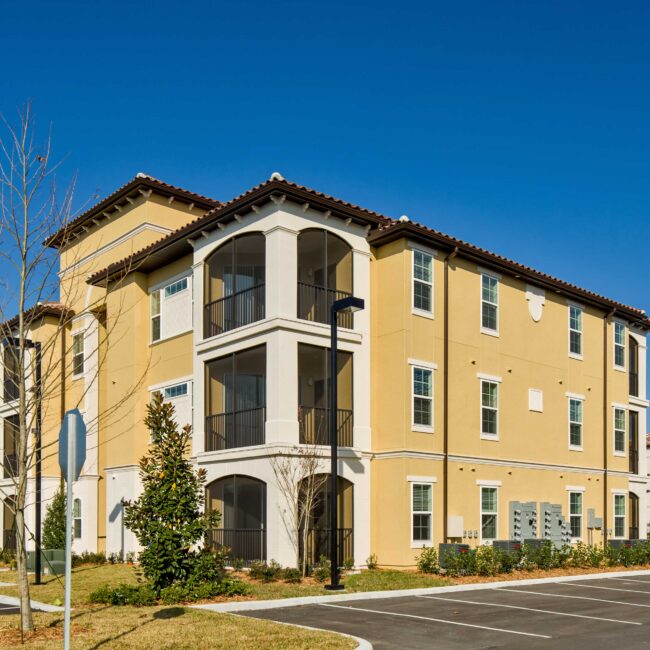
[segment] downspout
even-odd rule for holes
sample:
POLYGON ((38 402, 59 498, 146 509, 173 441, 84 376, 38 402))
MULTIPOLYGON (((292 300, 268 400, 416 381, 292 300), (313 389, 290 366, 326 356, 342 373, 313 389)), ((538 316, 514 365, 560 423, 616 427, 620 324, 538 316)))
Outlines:
MULTIPOLYGON (((60 354, 61 358, 60 363, 60 422, 63 423, 66 410, 66 323, 64 322, 60 330, 61 332, 61 349, 60 354)), ((64 480, 63 473, 60 474, 60 488, 62 492, 64 489, 64 480)))
POLYGON ((608 493, 608 423, 609 419, 608 396, 608 327, 609 319, 614 315, 615 309, 605 315, 603 334, 604 338, 603 345, 603 547, 606 547, 608 539, 608 504, 609 500, 608 493))
POLYGON ((458 247, 456 247, 444 258, 444 304, 443 327, 443 355, 444 359, 443 372, 443 391, 444 395, 443 416, 443 543, 446 543, 448 538, 448 444, 449 404, 449 288, 449 263, 458 253, 458 247))

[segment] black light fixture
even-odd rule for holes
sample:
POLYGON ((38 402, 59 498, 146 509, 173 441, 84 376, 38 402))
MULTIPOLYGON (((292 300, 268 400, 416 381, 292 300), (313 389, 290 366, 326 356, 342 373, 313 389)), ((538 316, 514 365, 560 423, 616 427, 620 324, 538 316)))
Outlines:
POLYGON ((339 582, 338 549, 338 440, 337 423, 338 405, 337 382, 338 378, 337 345, 338 313, 352 313, 364 309, 364 300, 351 296, 333 302, 330 308, 331 339, 330 344, 330 391, 329 420, 331 453, 330 496, 330 552, 331 574, 330 584, 324 587, 329 590, 340 590, 345 587, 339 582))

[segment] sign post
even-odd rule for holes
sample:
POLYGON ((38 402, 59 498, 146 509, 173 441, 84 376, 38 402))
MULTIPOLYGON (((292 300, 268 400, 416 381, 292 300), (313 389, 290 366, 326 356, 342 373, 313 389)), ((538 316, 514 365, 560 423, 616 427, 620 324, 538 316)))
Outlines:
POLYGON ((70 613, 71 591, 72 531, 72 484, 78 479, 86 457, 86 427, 81 414, 77 408, 66 412, 59 434, 59 463, 62 473, 66 478, 66 538, 65 561, 65 602, 64 625, 64 650, 70 650, 70 613))

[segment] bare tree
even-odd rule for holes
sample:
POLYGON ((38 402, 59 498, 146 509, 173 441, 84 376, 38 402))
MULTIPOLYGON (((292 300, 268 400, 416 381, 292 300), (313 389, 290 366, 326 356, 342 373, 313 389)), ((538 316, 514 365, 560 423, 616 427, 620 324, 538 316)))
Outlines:
MULTIPOLYGON (((4 285, 0 305, 0 336, 5 396, 8 386, 16 406, 15 464, 12 479, 12 495, 0 489, 2 497, 14 497, 10 507, 15 519, 18 584, 21 614, 21 633, 33 630, 27 570, 27 538, 34 535, 27 525, 25 513, 28 503, 28 481, 36 463, 51 460, 58 451, 58 441, 52 433, 59 422, 63 409, 79 405, 94 382, 108 351, 108 339, 116 344, 116 326, 120 318, 131 306, 124 304, 120 292, 120 279, 90 297, 86 280, 88 270, 81 253, 66 252, 66 272, 59 275, 60 251, 43 245, 56 233, 64 232, 63 247, 71 241, 67 238, 69 225, 76 215, 72 208, 75 185, 74 178, 59 192, 55 173, 60 164, 51 160, 51 133, 41 143, 36 140, 31 108, 28 103, 20 112, 15 126, 3 118, 4 132, 0 138, 0 258, 3 270, 0 286, 4 285), (96 360, 94 369, 72 403, 65 390, 66 382, 75 372, 75 358, 70 352, 66 333, 70 331, 75 306, 95 315, 102 325, 94 347, 84 352, 96 360), (106 322, 106 298, 110 291, 117 297, 113 304, 110 324, 106 322), (43 440, 43 422, 48 424, 48 438, 43 440)), ((124 397, 86 423, 89 428, 98 427, 100 415, 105 426, 107 417, 115 416, 146 376, 146 368, 132 386, 124 387, 124 397)))
POLYGON ((289 534, 295 550, 296 567, 301 569, 303 577, 307 572, 307 551, 309 539, 309 528, 317 498, 328 479, 327 474, 322 473, 322 453, 317 445, 303 445, 293 447, 290 453, 271 457, 271 463, 279 491, 283 496, 288 507, 280 511, 285 528, 289 534))

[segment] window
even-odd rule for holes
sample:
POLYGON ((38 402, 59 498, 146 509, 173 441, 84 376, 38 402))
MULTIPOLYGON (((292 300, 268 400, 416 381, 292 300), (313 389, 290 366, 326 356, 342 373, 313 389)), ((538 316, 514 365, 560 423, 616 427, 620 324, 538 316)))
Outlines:
POLYGON ((491 332, 498 332, 498 278, 484 273, 481 276, 482 287, 481 316, 481 323, 482 329, 491 332))
POLYGON ((430 369, 413 366, 413 425, 416 427, 424 427, 429 429, 433 427, 433 371, 430 369))
POLYGON ((433 256, 418 250, 413 250, 413 308, 416 310, 433 313, 433 256))
POLYGON ((639 397, 639 345, 637 341, 633 336, 628 336, 629 346, 629 365, 628 369, 629 373, 629 395, 639 397))
POLYGON ((498 383, 481 379, 481 434, 488 436, 498 436, 498 383))
POLYGON ((625 538, 626 522, 626 494, 614 494, 614 537, 621 538, 625 538))
POLYGON ((74 334, 72 339, 73 371, 73 376, 78 376, 83 374, 84 370, 84 336, 83 332, 78 334, 74 334))
POLYGON ((625 369, 626 341, 625 324, 615 320, 614 327, 614 365, 618 368, 625 369))
POLYGON ((161 320, 160 297, 160 291, 158 290, 151 293, 151 341, 154 342, 160 340, 161 336, 161 320))
POLYGON ((188 383, 182 383, 164 388, 163 395, 165 400, 168 400, 188 395, 188 383))
POLYGON ((432 539, 432 484, 411 483, 412 501, 412 544, 422 545, 426 543, 431 543, 432 539))
POLYGON ((168 298, 187 289, 188 287, 188 278, 183 278, 165 287, 165 298, 168 298))
POLYGON ((481 487, 481 541, 493 540, 497 538, 498 524, 498 487, 481 487))
POLYGON ((569 448, 582 449, 583 427, 583 404, 582 400, 574 398, 569 398, 569 448))
POLYGON ((74 539, 81 539, 82 533, 82 522, 81 501, 78 497, 73 500, 73 531, 74 539))
POLYGON ((583 312, 582 308, 570 304, 569 309, 569 354, 575 356, 582 357, 582 343, 583 321, 583 312))
POLYGON ((614 408, 614 453, 625 454, 626 426, 626 411, 621 408, 614 408))
POLYGON ((583 498, 582 492, 569 492, 569 520, 571 537, 575 539, 581 539, 582 535, 582 520, 583 498))

